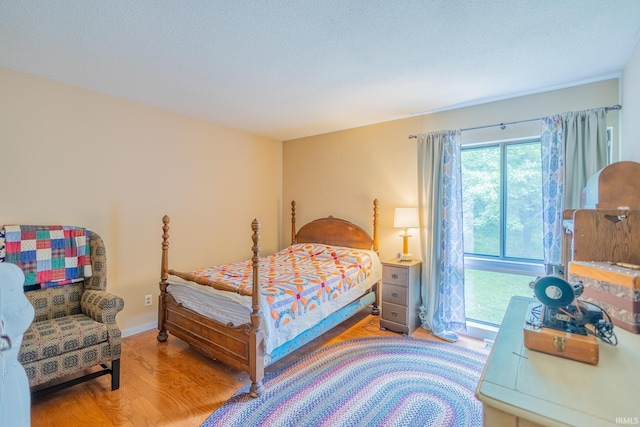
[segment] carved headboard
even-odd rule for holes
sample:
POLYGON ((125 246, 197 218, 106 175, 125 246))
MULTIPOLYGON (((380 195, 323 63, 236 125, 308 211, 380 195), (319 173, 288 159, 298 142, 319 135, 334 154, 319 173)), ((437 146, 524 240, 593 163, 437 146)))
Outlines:
POLYGON ((295 228, 295 201, 292 201, 292 243, 318 243, 330 245, 339 246, 378 251, 378 239, 377 235, 378 215, 378 201, 376 198, 373 203, 374 204, 373 225, 373 238, 363 228, 348 221, 331 216, 315 220, 303 225, 296 233, 295 228))

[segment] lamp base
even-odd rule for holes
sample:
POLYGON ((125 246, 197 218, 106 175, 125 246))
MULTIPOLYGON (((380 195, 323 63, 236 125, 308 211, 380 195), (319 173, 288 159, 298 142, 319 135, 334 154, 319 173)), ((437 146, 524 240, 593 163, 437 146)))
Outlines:
POLYGON ((402 262, 402 261, 406 262, 408 261, 412 261, 412 254, 408 253, 398 253, 396 259, 397 257, 397 261, 402 262))
POLYGON ((403 239, 403 249, 402 253, 398 255, 398 261, 411 261, 411 256, 412 256, 409 252, 408 254, 409 247, 408 238, 412 236, 407 234, 407 230, 405 228, 405 234, 400 235, 403 239))

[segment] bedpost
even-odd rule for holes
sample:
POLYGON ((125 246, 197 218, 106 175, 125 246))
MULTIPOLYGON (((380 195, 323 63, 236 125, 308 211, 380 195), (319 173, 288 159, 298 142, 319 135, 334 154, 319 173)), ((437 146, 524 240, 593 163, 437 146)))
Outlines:
POLYGON ((379 253, 379 249, 378 228, 378 208, 379 202, 377 198, 373 201, 374 208, 373 209, 373 250, 377 253, 379 253))
MULTIPOLYGON (((378 226, 378 208, 379 202, 377 198, 373 202, 373 249, 379 256, 379 249, 378 226)), ((372 306, 371 315, 380 315, 379 305, 380 297, 380 282, 374 284, 373 290, 375 294, 375 299, 372 306)))
POLYGON ((253 232, 252 237, 253 245, 252 270, 253 274, 252 289, 252 312, 250 316, 251 326, 251 338, 249 343, 250 347, 250 364, 249 368, 250 378, 252 382, 250 389, 250 396, 257 397, 261 395, 263 391, 263 386, 262 381, 264 377, 264 358, 263 333, 261 329, 260 288, 259 267, 260 257, 259 253, 260 249, 260 237, 259 233, 261 225, 257 218, 252 221, 252 228, 253 232))
POLYGON ((168 274, 168 250, 169 244, 168 240, 169 236, 168 232, 170 228, 169 226, 170 218, 168 215, 164 215, 163 220, 162 248, 161 269, 160 294, 158 300, 158 326, 159 332, 157 337, 158 341, 163 342, 168 339, 168 334, 164 326, 165 320, 165 302, 168 274))
POLYGON ((296 223, 295 214, 295 202, 296 201, 292 200, 291 205, 291 244, 295 244, 296 242, 296 232, 295 221, 296 223))
POLYGON ((168 215, 164 215, 163 220, 162 248, 161 271, 161 286, 164 285, 161 289, 163 292, 166 291, 166 281, 168 278, 168 272, 167 274, 168 266, 168 253, 169 241, 168 243, 169 236, 168 232, 170 228, 169 226, 170 218, 168 215))
POLYGON ((259 319, 255 319, 259 321, 254 324, 253 315, 260 315, 259 283, 259 265, 260 257, 259 253, 260 249, 260 237, 259 233, 261 226, 260 222, 255 218, 252 223, 252 230, 253 232, 252 237, 253 245, 252 249, 253 253, 252 262, 252 271, 253 275, 252 290, 252 325, 258 330, 260 327, 259 319))

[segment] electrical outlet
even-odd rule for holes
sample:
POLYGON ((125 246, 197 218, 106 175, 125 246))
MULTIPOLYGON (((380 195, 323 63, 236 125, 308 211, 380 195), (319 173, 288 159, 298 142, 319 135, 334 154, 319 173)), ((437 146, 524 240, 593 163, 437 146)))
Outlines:
POLYGON ((151 306, 152 304, 152 295, 150 294, 146 295, 145 294, 144 305, 147 306, 151 306))

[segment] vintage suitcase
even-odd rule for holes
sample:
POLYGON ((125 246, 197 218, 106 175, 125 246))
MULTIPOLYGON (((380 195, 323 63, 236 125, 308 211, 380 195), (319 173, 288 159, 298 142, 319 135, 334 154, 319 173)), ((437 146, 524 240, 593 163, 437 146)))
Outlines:
MULTIPOLYGON (((585 335, 575 334, 554 329, 534 326, 528 320, 532 316, 528 315, 523 328, 524 336, 524 346, 529 349, 594 365, 597 365, 599 360, 599 345, 598 338, 593 335, 585 335)), ((534 306, 540 306, 540 303, 532 303, 529 307, 529 313, 534 306)))
POLYGON ((615 326, 622 328, 636 334, 640 333, 640 270, 615 265, 605 262, 574 261, 568 264, 568 282, 582 282, 584 286, 584 291, 580 299, 590 302, 602 308, 610 317, 615 326))

